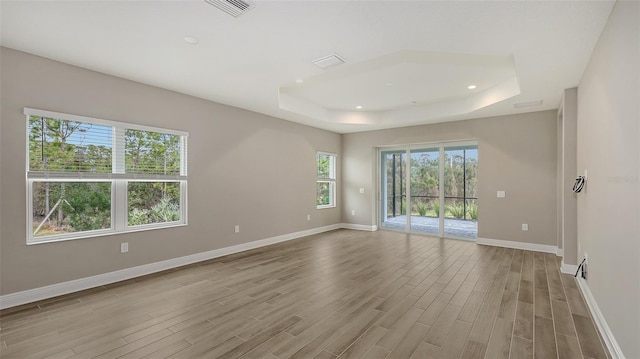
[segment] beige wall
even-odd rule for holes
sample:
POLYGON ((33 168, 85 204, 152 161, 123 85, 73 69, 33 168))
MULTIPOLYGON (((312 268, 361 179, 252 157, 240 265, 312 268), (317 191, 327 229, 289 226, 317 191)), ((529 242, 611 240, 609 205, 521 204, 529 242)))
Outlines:
POLYGON ((343 222, 365 225, 377 224, 376 211, 376 147, 381 146, 469 139, 477 139, 479 148, 478 199, 479 237, 556 246, 557 242, 556 223, 557 204, 556 199, 556 136, 556 111, 545 111, 518 115, 497 117, 350 134, 343 135, 343 222), (506 190, 506 198, 501 199, 496 197, 497 190, 506 190), (521 231, 522 223, 529 223, 529 231, 521 231), (365 188, 365 194, 358 193, 361 187, 365 188), (356 216, 351 215, 352 210, 356 210, 356 216))
MULTIPOLYGON (((0 185, 2 221, 0 236, 1 295, 182 256, 341 222, 340 208, 315 210, 315 156, 317 150, 338 153, 338 167, 342 158, 341 135, 309 127, 79 68, 1 47, 2 98, 0 132, 1 180, 0 185), (24 107, 60 112, 189 131, 189 226, 45 244, 26 246, 25 160, 26 134, 24 107), (119 254, 120 242, 129 242, 129 253, 119 254), (242 226, 239 234, 233 234, 235 224, 242 226), (311 221, 307 221, 306 215, 311 213, 311 221)), ((338 182, 338 201, 341 187, 338 182)))
POLYGON ((578 123, 577 166, 579 173, 588 170, 588 180, 584 192, 578 196, 578 248, 580 261, 584 253, 588 254, 589 271, 588 286, 614 335, 627 358, 640 358, 640 151, 640 2, 617 1, 592 56, 578 88, 578 123))

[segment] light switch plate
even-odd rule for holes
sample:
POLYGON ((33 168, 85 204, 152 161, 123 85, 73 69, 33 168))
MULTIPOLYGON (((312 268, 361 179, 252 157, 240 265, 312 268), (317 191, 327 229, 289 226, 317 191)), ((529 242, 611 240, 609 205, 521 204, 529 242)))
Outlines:
POLYGON ((364 194, 365 190, 364 188, 360 188, 359 191, 360 194, 364 194))
POLYGON ((505 191, 497 191, 497 197, 500 198, 505 198, 506 194, 505 191))

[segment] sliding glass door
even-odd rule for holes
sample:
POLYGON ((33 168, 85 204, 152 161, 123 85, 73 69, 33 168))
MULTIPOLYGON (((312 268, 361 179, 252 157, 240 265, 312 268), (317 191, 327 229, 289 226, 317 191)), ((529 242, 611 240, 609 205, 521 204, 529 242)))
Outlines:
POLYGON ((383 201, 381 226, 384 228, 402 230, 406 230, 407 226, 406 209, 406 163, 407 155, 406 150, 381 151, 382 165, 381 167, 382 177, 381 189, 383 201))
POLYGON ((442 237, 467 238, 477 238, 477 184, 478 152, 476 143, 455 144, 439 144, 380 149, 380 224, 381 228, 442 237))
POLYGON ((438 148, 423 148, 421 149, 410 149, 410 190, 411 194, 410 199, 410 231, 438 236, 440 235, 440 229, 441 225, 439 220, 440 198, 439 199, 440 186, 439 169, 440 157, 438 148))
POLYGON ((470 146, 452 146, 444 147, 444 198, 445 204, 444 219, 444 237, 467 238, 477 239, 477 215, 478 211, 477 202, 477 179, 478 157, 477 145, 470 146))

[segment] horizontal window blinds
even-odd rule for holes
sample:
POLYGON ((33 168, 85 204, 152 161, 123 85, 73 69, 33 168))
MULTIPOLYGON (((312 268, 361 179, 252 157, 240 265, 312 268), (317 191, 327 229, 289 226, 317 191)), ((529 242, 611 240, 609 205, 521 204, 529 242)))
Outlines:
POLYGON ((111 179, 116 178, 138 180, 150 179, 169 180, 187 179, 187 133, 143 126, 131 125, 113 121, 102 120, 29 109, 25 109, 28 119, 28 141, 29 145, 28 178, 72 179, 99 178, 111 179))

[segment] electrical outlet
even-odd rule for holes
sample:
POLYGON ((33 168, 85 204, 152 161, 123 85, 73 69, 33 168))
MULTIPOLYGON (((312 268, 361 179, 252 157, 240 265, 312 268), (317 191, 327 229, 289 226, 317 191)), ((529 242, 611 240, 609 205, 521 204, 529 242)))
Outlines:
POLYGON ((500 198, 505 198, 506 194, 505 191, 497 191, 497 197, 500 198))
POLYGON ((528 231, 528 224, 522 224, 522 231, 528 231))
POLYGON ((360 194, 364 194, 365 190, 364 188, 360 188, 359 191, 360 194))
POLYGON ((235 234, 236 233, 239 233, 240 229, 240 226, 238 225, 236 225, 234 229, 235 234))
POLYGON ((121 249, 120 247, 121 253, 127 253, 129 249, 128 242, 124 242, 122 243, 121 244, 121 249))
POLYGON ((307 214, 307 221, 310 221, 311 219, 311 218, 310 214, 307 214))
POLYGON ((355 210, 352 210, 351 212, 352 216, 355 216, 355 210))

